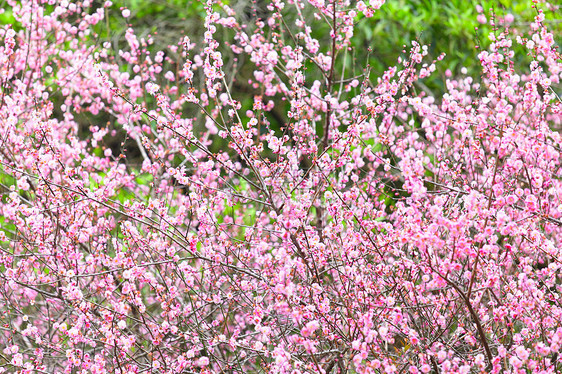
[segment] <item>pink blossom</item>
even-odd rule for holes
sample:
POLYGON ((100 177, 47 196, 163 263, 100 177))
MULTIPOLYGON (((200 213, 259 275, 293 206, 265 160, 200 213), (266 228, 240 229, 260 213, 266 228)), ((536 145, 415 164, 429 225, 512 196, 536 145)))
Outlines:
MULTIPOLYGON (((353 7, 327 1, 267 2, 267 18, 249 25, 233 5, 204 1, 204 29, 199 40, 179 35, 176 44, 162 47, 155 35, 140 34, 128 25, 119 51, 106 39, 93 47, 90 37, 107 12, 91 2, 62 2, 53 8, 27 0, 7 4, 15 21, 1 30, 0 67, 4 81, 0 106, 0 156, 3 191, 0 206, 1 273, 0 312, 11 320, 3 333, 5 362, 26 371, 67 372, 77 369, 100 373, 153 370, 216 372, 234 367, 247 372, 318 372, 343 365, 359 373, 430 372, 437 367, 444 372, 497 371, 554 372, 553 359, 562 344, 558 282, 561 234, 560 128, 562 107, 555 93, 562 67, 546 15, 539 10, 527 29, 497 29, 480 48, 477 62, 467 61, 458 76, 447 70, 442 89, 426 90, 427 78, 446 68, 442 56, 431 58, 431 48, 414 41, 387 70, 360 69, 366 53, 355 45, 357 17, 372 17, 384 1, 360 1, 353 7), (520 45, 531 50, 527 66, 514 56, 520 45), (63 358, 44 354, 56 350, 63 358), (326 39, 316 31, 326 29, 326 39)), ((482 7, 476 20, 487 23, 482 7)))

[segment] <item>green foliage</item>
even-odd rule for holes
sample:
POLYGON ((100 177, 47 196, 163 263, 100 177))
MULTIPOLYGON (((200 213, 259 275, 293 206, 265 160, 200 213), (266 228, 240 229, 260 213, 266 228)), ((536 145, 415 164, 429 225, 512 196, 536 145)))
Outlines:
MULTIPOLYGON (((13 17, 13 12, 11 8, 8 7, 3 9, 3 13, 0 14, 0 25, 17 25, 15 21, 16 21, 14 15, 13 17)), ((16 31, 20 31, 16 28, 15 29, 16 31)))
MULTIPOLYGON (((491 25, 482 25, 477 20, 476 2, 468 0, 452 0, 445 2, 437 0, 388 0, 375 14, 371 19, 359 19, 354 43, 356 48, 372 48, 372 57, 369 63, 378 71, 394 64, 404 45, 409 46, 414 39, 429 46, 430 55, 434 58, 445 52, 447 58, 437 66, 439 70, 451 69, 456 76, 461 67, 467 67, 470 75, 478 75, 477 55, 479 51, 478 46, 484 48, 488 43, 488 34, 493 31, 491 25)), ((485 0, 479 2, 488 21, 493 17, 497 20, 508 14, 514 14, 515 24, 531 21, 536 13, 531 0, 485 0)))
POLYGON ((201 1, 186 2, 181 0, 158 0, 154 1, 132 0, 123 1, 123 5, 129 8, 132 12, 132 16, 141 19, 146 17, 149 19, 158 14, 171 14, 176 18, 182 20, 191 18, 195 19, 199 18, 203 19, 206 15, 205 10, 205 3, 201 1))

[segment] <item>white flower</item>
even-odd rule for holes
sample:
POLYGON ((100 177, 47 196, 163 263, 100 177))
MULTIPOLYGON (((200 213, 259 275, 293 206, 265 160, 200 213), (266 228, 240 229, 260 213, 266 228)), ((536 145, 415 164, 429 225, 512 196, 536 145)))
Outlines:
POLYGON ((149 94, 153 95, 159 90, 159 86, 157 84, 150 82, 149 81, 146 85, 146 89, 149 94))

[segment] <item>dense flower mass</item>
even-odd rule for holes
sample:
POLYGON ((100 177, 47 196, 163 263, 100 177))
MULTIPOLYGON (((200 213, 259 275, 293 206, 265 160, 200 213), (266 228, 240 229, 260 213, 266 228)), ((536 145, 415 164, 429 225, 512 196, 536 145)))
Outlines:
MULTIPOLYGON (((489 15, 480 22, 496 22, 489 46, 479 53, 482 75, 448 78, 443 95, 434 95, 423 83, 443 57, 428 60, 428 47, 416 42, 384 73, 354 65, 353 53, 370 52, 354 46, 354 25, 383 6, 384 0, 271 0, 263 16, 247 21, 225 2, 207 0, 202 37, 179 35, 176 46, 156 47, 153 35, 138 36, 131 26, 118 46, 100 36, 111 1, 97 9, 90 1, 7 0, 16 22, 0 28, 0 373, 386 373, 473 372, 554 373, 562 370, 562 242, 562 135, 562 102, 559 96, 562 61, 541 9, 527 30, 511 30, 511 21, 489 15)), ((127 23, 134 15, 127 9, 118 10, 127 23)))

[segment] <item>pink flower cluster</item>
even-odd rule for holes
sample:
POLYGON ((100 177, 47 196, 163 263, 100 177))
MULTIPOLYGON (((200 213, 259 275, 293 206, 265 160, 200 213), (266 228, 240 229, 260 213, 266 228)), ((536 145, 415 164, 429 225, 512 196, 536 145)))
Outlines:
MULTIPOLYGON (((428 62, 428 48, 417 43, 385 72, 370 71, 348 59, 357 18, 372 16, 385 1, 353 2, 348 0, 270 1, 266 18, 244 24, 231 6, 207 0, 202 41, 182 35, 176 44, 159 51, 152 35, 141 37, 128 27, 122 49, 114 50, 109 42, 98 44, 97 27, 113 4, 95 10, 91 1, 7 1, 17 23, 0 28, 0 373, 251 373, 391 373, 468 372, 554 373, 562 370, 562 246, 561 101, 558 92, 562 75, 562 60, 541 10, 528 28, 515 34, 507 27, 490 34, 490 46, 479 54, 482 76, 447 78, 444 94, 436 96, 420 89, 444 56, 428 62), (323 36, 316 31, 320 26, 330 31, 323 36), (525 51, 527 63, 515 56, 525 51)), ((131 22, 131 12, 124 8, 122 16, 131 22)))

